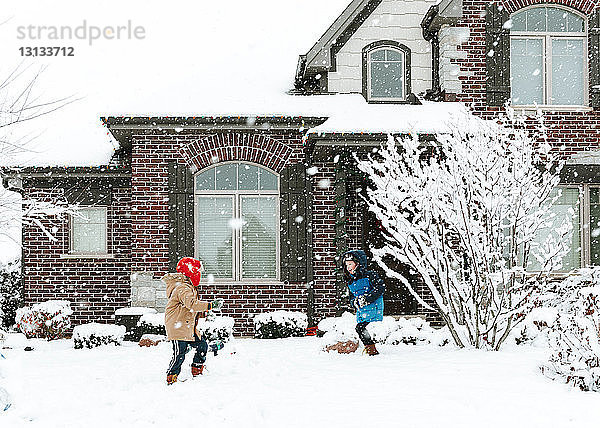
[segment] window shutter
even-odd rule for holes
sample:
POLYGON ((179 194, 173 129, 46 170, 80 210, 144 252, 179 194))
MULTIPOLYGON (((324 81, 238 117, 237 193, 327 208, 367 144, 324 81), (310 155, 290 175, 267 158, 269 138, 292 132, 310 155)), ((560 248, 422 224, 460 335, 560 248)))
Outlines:
POLYGON ((496 3, 491 3, 486 6, 486 97, 488 105, 495 106, 503 106, 510 97, 510 30, 503 25, 510 19, 509 14, 504 7, 496 3))
POLYGON ((600 108, 600 7, 597 7, 595 11, 589 18, 589 56, 590 78, 590 105, 596 109, 600 108))
POLYGON ((311 225, 312 221, 311 214, 311 201, 310 182, 307 176, 305 165, 300 163, 289 166, 283 169, 280 175, 280 251, 281 281, 307 283, 312 281, 312 260, 311 225))
POLYGON ((180 257, 194 257, 194 198, 193 175, 186 165, 171 161, 168 166, 169 176, 168 180, 169 200, 169 271, 174 272, 180 257))

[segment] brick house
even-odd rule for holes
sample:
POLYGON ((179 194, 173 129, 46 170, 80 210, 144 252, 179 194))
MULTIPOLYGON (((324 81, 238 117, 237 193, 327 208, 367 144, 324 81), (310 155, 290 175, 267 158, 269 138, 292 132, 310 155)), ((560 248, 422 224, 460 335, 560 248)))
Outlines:
MULTIPOLYGON (((80 205, 87 218, 51 218, 44 220, 55 233, 55 242, 31 225, 23 228, 23 260, 25 299, 30 303, 61 297, 74 302, 74 322, 111 321, 116 308, 131 306, 165 307, 164 289, 159 277, 173 269, 180 256, 195 255, 205 263, 207 278, 201 288, 205 297, 225 297, 224 314, 235 317, 237 334, 252 334, 251 316, 259 312, 281 309, 305 311, 314 322, 343 310, 345 288, 336 269, 340 254, 350 248, 368 248, 379 241, 378 222, 368 214, 359 197, 366 184, 352 163, 350 152, 369 152, 391 133, 400 134, 418 129, 422 140, 430 139, 438 123, 465 104, 474 114, 489 118, 501 111, 506 102, 526 113, 541 106, 549 129, 550 141, 570 162, 563 172, 564 191, 558 209, 576 206, 574 245, 567 264, 571 268, 600 264, 600 240, 594 230, 600 223, 600 12, 597 0, 536 1, 409 0, 353 0, 309 51, 299 58, 295 81, 290 84, 289 97, 322 105, 322 114, 293 115, 203 116, 201 111, 190 117, 104 117, 103 122, 120 145, 109 164, 100 167, 3 169, 3 186, 40 199, 59 197, 80 205)), ((388 279, 387 314, 422 314, 430 318, 401 286, 388 279)))

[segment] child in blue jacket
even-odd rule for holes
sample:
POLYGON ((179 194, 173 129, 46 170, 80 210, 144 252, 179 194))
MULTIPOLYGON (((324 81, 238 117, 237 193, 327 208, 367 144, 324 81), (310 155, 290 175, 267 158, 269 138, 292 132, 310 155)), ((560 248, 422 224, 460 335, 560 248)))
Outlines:
POLYGON ((372 339, 369 334, 366 327, 371 322, 382 321, 384 306, 383 295, 385 291, 385 285, 376 272, 367 269, 368 265, 367 257, 364 251, 360 250, 355 250, 344 253, 343 262, 344 279, 346 280, 350 293, 351 305, 357 309, 357 323, 356 330, 361 340, 365 347, 365 352, 371 356, 379 354, 372 339))

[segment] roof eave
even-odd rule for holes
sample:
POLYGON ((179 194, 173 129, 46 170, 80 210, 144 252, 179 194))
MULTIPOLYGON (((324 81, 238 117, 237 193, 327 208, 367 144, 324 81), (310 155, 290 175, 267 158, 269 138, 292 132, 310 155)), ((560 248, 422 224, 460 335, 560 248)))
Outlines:
POLYGON ((438 4, 430 7, 430 8, 423 19, 421 25, 423 32, 423 37, 427 40, 431 40, 438 32, 442 25, 456 25, 463 17, 463 0, 443 0, 438 4))

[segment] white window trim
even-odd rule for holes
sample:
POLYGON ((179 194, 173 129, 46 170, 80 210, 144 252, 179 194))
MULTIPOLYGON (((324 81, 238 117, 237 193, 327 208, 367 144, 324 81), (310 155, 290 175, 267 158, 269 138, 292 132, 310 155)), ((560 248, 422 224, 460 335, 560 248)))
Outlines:
MULTIPOLYGON (((383 45, 375 48, 367 52, 367 95, 369 101, 404 102, 407 100, 408 93, 407 76, 407 63, 406 52, 393 46, 383 45), (371 84, 372 80, 371 63, 372 63, 371 56, 374 53, 381 50, 392 50, 401 54, 403 59, 402 61, 403 67, 402 66, 403 97, 371 97, 372 89, 371 84)), ((375 61, 379 63, 383 61, 375 61)), ((389 61, 392 62, 399 62, 397 61, 389 61)))
MULTIPOLYGON (((583 19, 585 32, 554 32, 542 31, 538 32, 528 31, 510 31, 510 40, 517 39, 542 39, 543 43, 543 97, 544 103, 540 105, 529 105, 513 104, 512 83, 511 84, 510 104, 513 109, 520 110, 532 110, 534 111, 538 109, 548 111, 588 111, 593 110, 589 105, 589 76, 588 23, 587 17, 574 9, 557 4, 551 3, 544 3, 529 6, 521 9, 510 16, 526 11, 526 10, 547 7, 561 9, 578 16, 583 19), (552 45, 551 40, 554 38, 562 38, 583 39, 583 68, 584 101, 583 105, 568 105, 548 104, 548 100, 552 98, 552 45)), ((512 42, 511 44, 511 56, 512 54, 512 42)))
POLYGON ((69 234, 68 253, 61 255, 61 258, 113 258, 109 251, 109 206, 85 206, 80 208, 81 210, 92 209, 101 209, 104 211, 106 220, 104 231, 104 235, 106 251, 102 252, 79 252, 74 251, 73 239, 74 227, 73 215, 69 215, 69 234))
MULTIPOLYGON (((198 213, 198 205, 199 197, 205 196, 222 197, 231 197, 233 200, 233 213, 236 218, 241 218, 241 196, 276 196, 276 217, 277 221, 276 232, 276 274, 275 278, 241 278, 242 253, 241 236, 242 232, 241 228, 233 230, 233 238, 232 264, 233 278, 214 278, 214 283, 220 284, 231 283, 264 284, 283 284, 280 280, 280 226, 279 222, 280 216, 280 175, 271 169, 257 163, 242 161, 226 161, 203 169, 197 172, 194 176, 194 248, 195 258, 199 257, 196 244, 198 241, 198 230, 196 226, 196 221, 198 213), (226 164, 235 164, 256 166, 269 172, 275 175, 277 179, 277 190, 196 190, 196 177, 206 171, 226 164)), ((201 283, 208 284, 207 274, 202 279, 201 283)), ((236 181, 240 178, 236 176, 236 181)))

